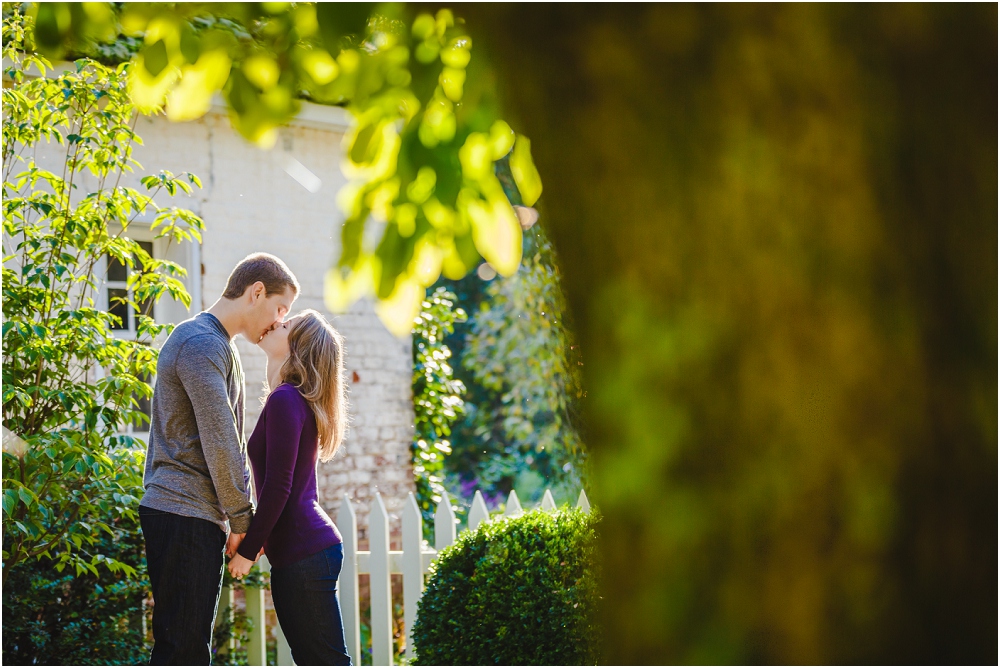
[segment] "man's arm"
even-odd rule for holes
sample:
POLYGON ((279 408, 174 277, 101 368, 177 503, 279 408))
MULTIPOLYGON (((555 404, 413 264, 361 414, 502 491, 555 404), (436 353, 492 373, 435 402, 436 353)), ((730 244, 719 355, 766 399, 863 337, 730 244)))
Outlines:
POLYGON ((230 404, 226 372, 229 350, 218 338, 210 335, 201 335, 188 340, 177 353, 176 372, 192 404, 203 452, 220 505, 227 516, 232 534, 244 534, 249 526, 253 513, 244 475, 246 463, 241 450, 235 415, 230 404))

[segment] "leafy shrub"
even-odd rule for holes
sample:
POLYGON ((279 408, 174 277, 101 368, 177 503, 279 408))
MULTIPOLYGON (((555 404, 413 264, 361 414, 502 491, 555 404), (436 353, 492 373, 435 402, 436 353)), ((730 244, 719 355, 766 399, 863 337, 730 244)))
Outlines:
POLYGON ((138 115, 129 98, 129 71, 82 59, 63 71, 53 71, 51 63, 33 52, 33 22, 15 5, 3 5, 4 86, 2 99, 3 229, 2 425, 3 661, 16 664, 141 663, 147 658, 142 629, 142 602, 147 587, 137 509, 142 489, 143 443, 120 431, 145 419, 139 403, 152 395, 147 379, 155 372, 157 351, 152 342, 171 328, 150 318, 151 306, 164 295, 189 306, 182 266, 151 257, 128 231, 139 216, 151 216, 156 238, 174 242, 200 240, 201 219, 183 208, 160 206, 154 198, 191 191, 198 177, 164 172, 140 179, 144 193, 122 182, 138 165, 131 152, 142 141, 133 130, 138 115), (130 269, 125 296, 100 299, 102 280, 112 260, 130 269), (38 149, 56 150, 62 161, 42 164, 35 159, 38 149), (125 338, 124 329, 134 329, 135 337, 125 338))
POLYGON ((138 524, 133 518, 123 516, 114 520, 105 520, 115 534, 96 533, 100 540, 92 549, 136 570, 135 577, 100 569, 96 575, 89 570, 79 575, 69 569, 58 570, 54 559, 26 560, 16 565, 6 576, 3 588, 3 663, 15 665, 81 665, 140 664, 148 661, 148 649, 144 642, 142 619, 142 603, 148 587, 142 539, 138 524))
POLYGON ((537 502, 547 486, 559 497, 575 496, 584 472, 585 454, 576 419, 577 402, 582 398, 581 357, 565 319, 568 315, 553 247, 540 229, 525 237, 525 256, 520 269, 514 276, 493 278, 485 287, 485 298, 473 314, 460 362, 472 375, 472 384, 483 387, 485 394, 455 431, 463 435, 471 428, 473 438, 456 439, 456 456, 447 466, 464 474, 472 471, 478 487, 487 495, 506 494, 514 487, 525 501, 537 502))
POLYGON ((38 559, 55 562, 55 569, 98 575, 98 567, 134 575, 134 569, 96 549, 102 538, 114 534, 106 519, 125 515, 135 520, 142 488, 143 446, 119 431, 126 425, 143 423, 140 401, 151 398, 152 387, 145 381, 155 373, 157 350, 152 343, 172 326, 154 323, 149 308, 165 294, 189 307, 191 300, 181 280, 187 273, 178 264, 153 258, 130 235, 129 226, 141 215, 151 216, 155 238, 175 242, 199 240, 203 222, 189 210, 157 205, 155 197, 190 191, 201 182, 191 173, 176 177, 166 171, 140 179, 146 194, 120 183, 138 164, 131 151, 141 140, 133 130, 137 115, 128 95, 128 72, 83 59, 65 71, 53 73, 50 62, 31 53, 30 20, 16 11, 3 19, 4 84, 2 101, 3 235, 2 417, 5 443, 2 458, 2 518, 4 579, 20 562, 38 559), (111 260, 130 269, 125 296, 111 297, 101 305, 100 286, 111 260), (37 149, 46 146, 64 156, 51 172, 35 160, 37 149), (123 315, 134 322, 135 338, 122 335, 123 315))
MULTIPOLYGON (((489 507, 494 508, 515 488, 521 501, 537 505, 545 489, 550 489, 557 501, 575 499, 588 474, 585 444, 577 415, 583 392, 581 380, 582 358, 572 332, 572 325, 561 286, 562 281, 552 243, 537 225, 524 235, 524 259, 516 275, 483 280, 476 273, 458 281, 442 280, 438 282, 456 295, 456 302, 469 316, 467 322, 457 322, 445 341, 450 350, 455 379, 464 384, 464 409, 451 427, 451 454, 444 460, 445 488, 467 506, 476 490, 481 491, 489 507)), ((520 202, 516 187, 507 192, 513 204, 520 202)))
POLYGON ((595 551, 595 515, 574 508, 551 514, 538 509, 516 518, 501 518, 481 523, 474 532, 464 532, 452 546, 443 551, 430 570, 429 581, 420 603, 413 633, 417 663, 425 665, 570 665, 595 664, 598 656, 598 633, 594 618, 597 601, 595 551))
POLYGON ((464 409, 463 395, 466 389, 462 382, 454 378, 454 371, 450 363, 451 351, 445 343, 445 337, 454 332, 454 324, 466 322, 467 316, 463 309, 455 307, 456 295, 441 286, 423 302, 421 312, 413 323, 413 402, 415 418, 414 442, 411 449, 417 501, 425 522, 432 532, 434 512, 444 490, 443 481, 444 459, 451 451, 450 437, 452 424, 464 409))

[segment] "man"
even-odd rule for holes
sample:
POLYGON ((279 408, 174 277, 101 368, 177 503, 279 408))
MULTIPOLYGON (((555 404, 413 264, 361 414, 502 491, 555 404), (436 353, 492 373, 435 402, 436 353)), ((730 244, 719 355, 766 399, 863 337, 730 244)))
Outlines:
POLYGON ((252 520, 253 510, 249 495, 249 477, 244 438, 244 378, 240 358, 233 340, 238 333, 255 344, 286 316, 300 289, 294 275, 279 258, 259 252, 242 260, 231 273, 223 296, 208 310, 178 325, 164 343, 158 361, 144 479, 145 492, 139 510, 154 603, 152 624, 154 644, 150 661, 152 665, 207 665, 211 663, 211 641, 226 556, 234 553, 252 520))

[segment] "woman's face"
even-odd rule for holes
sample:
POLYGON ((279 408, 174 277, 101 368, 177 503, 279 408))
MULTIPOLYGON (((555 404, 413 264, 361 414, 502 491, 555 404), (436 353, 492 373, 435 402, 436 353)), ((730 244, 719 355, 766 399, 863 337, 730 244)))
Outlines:
POLYGON ((266 353, 268 357, 280 360, 284 360, 290 354, 290 350, 288 340, 289 334, 293 325, 301 316, 296 316, 275 325, 266 333, 258 344, 266 353))

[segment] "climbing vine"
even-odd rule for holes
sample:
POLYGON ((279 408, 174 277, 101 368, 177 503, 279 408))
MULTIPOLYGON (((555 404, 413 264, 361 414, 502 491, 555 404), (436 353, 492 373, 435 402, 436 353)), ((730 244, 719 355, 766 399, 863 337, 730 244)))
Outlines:
POLYGON ((444 492, 443 480, 444 458, 452 452, 450 438, 452 425, 464 409, 464 384, 455 377, 450 361, 452 354, 444 338, 454 332, 454 325, 468 320, 465 311, 455 306, 457 298, 450 290, 438 287, 421 305, 420 313, 413 323, 413 352, 414 356, 413 389, 415 420, 415 433, 412 451, 412 459, 417 491, 417 501, 427 525, 432 525, 433 513, 444 492))

